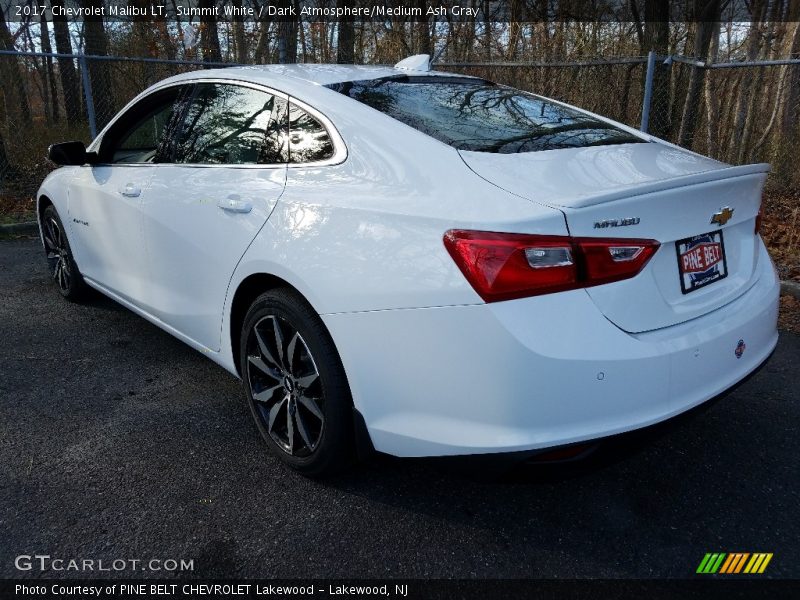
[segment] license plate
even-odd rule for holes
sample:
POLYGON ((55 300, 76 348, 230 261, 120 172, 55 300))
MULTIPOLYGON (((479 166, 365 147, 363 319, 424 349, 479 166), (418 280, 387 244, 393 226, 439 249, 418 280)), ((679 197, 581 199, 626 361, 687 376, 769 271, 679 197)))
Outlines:
POLYGON ((728 273, 725 255, 723 236, 722 231, 715 231, 676 241, 676 248, 679 270, 681 287, 683 294, 687 294, 726 277, 728 273))

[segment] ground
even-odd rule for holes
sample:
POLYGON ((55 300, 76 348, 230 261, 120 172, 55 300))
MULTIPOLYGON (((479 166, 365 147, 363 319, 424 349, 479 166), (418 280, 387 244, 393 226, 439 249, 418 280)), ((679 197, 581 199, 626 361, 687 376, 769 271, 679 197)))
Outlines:
POLYGON ((787 191, 772 191, 765 195, 762 212, 763 216, 761 231, 762 236, 778 269, 781 280, 792 280, 800 282, 800 189, 793 192, 787 191))
POLYGON ((764 369, 730 395, 663 429, 610 445, 588 461, 569 466, 518 469, 500 478, 477 462, 455 468, 432 461, 382 458, 338 479, 321 484, 292 473, 268 453, 256 433, 236 379, 190 348, 109 300, 98 297, 83 305, 63 301, 49 278, 36 240, 0 240, 0 519, 0 577, 36 576, 14 570, 14 556, 37 553, 66 558, 193 558, 195 576, 207 577, 690 577, 706 552, 774 552, 767 576, 800 578, 800 480, 797 476, 800 411, 800 336, 783 331, 775 354, 764 369))

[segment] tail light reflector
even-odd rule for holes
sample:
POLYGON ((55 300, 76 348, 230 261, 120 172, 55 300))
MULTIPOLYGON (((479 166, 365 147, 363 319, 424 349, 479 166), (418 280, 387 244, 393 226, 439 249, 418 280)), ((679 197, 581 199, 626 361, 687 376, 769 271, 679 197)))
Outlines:
POLYGON ((633 277, 639 273, 659 247, 659 242, 652 240, 626 239, 578 238, 566 236, 549 236, 462 230, 449 230, 444 237, 444 243, 451 256, 477 293, 487 302, 506 300, 598 285, 633 277))

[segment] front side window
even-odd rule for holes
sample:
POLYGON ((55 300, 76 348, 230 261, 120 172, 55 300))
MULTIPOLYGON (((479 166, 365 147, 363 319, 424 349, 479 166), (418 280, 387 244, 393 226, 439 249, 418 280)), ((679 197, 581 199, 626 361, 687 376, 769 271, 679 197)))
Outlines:
POLYGON ((317 162, 329 159, 334 155, 334 145, 325 127, 316 119, 307 112, 291 102, 289 110, 289 129, 290 133, 289 162, 296 164, 317 162))
POLYGON ((197 85, 181 124, 176 131, 170 152, 172 162, 188 164, 278 164, 287 162, 288 156, 287 121, 287 103, 284 99, 259 90, 231 84, 202 83, 197 85))
POLYGON ((102 162, 123 164, 134 163, 148 163, 157 162, 169 128, 174 125, 173 121, 179 109, 179 101, 187 91, 182 85, 155 92, 137 103, 127 111, 115 122, 104 136, 99 151, 102 162))
POLYGON ((495 153, 514 153, 613 144, 643 142, 639 138, 619 128, 573 109, 562 106, 533 94, 474 78, 443 76, 402 76, 340 83, 327 86, 373 108, 457 149, 495 153))

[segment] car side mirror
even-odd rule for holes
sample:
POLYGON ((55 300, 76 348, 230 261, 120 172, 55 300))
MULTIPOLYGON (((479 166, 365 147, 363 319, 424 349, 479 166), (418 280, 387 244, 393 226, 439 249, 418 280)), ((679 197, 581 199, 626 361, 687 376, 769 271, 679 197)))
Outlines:
POLYGON ((48 159, 61 166, 75 165, 94 164, 97 159, 97 152, 87 152, 84 143, 79 141, 71 141, 52 145, 48 148, 48 159))

